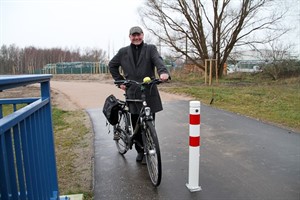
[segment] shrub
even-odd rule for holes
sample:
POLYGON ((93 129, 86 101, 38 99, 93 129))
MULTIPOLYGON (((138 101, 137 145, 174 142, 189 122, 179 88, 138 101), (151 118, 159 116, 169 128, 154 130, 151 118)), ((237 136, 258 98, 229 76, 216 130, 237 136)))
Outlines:
POLYGON ((276 79, 285 78, 296 77, 300 76, 300 61, 298 60, 284 60, 280 61, 274 62, 268 64, 264 66, 263 71, 263 73, 268 75, 272 77, 273 80, 278 80, 276 79))

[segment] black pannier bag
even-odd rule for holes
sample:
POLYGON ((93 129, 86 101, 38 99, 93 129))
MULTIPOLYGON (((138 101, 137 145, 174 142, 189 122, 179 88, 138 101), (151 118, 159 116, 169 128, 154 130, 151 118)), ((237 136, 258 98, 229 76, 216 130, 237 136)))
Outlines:
POLYGON ((108 122, 112 125, 113 125, 117 124, 118 120, 118 112, 120 108, 117 98, 113 95, 111 95, 106 98, 103 108, 103 112, 108 122))

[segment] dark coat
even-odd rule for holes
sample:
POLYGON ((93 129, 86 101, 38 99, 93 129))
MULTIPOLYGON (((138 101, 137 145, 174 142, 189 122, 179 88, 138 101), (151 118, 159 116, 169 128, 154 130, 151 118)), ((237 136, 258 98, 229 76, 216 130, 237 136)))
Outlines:
MULTIPOLYGON (((135 64, 133 55, 131 47, 129 46, 121 48, 118 52, 112 59, 109 63, 109 69, 112 76, 114 80, 121 80, 125 79, 139 81, 137 82, 142 82, 145 77, 155 78, 155 71, 159 74, 165 73, 169 74, 169 73, 163 62, 163 61, 158 52, 156 46, 149 44, 144 43, 142 47, 140 55, 136 66, 135 64), (123 75, 120 72, 119 67, 121 67, 123 75)), ((147 88, 146 93, 146 100, 148 105, 151 109, 153 113, 161 111, 163 109, 159 93, 156 85, 152 85, 151 87, 147 88)), ((140 98, 140 90, 135 86, 133 85, 129 88, 128 88, 126 93, 128 98, 140 98)), ((140 105, 130 105, 130 112, 133 114, 138 114, 140 109, 140 105)))

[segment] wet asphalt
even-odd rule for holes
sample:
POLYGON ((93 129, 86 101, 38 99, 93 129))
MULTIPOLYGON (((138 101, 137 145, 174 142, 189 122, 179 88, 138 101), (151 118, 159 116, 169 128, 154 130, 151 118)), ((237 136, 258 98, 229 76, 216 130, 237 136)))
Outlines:
POLYGON ((287 129, 280 128, 257 120, 213 108, 213 107, 201 105, 201 139, 199 181, 202 191, 190 192, 186 186, 188 179, 189 123, 189 101, 176 101, 164 103, 164 110, 156 115, 156 127, 159 139, 162 159, 162 183, 157 189, 153 187, 149 178, 146 166, 135 162, 136 153, 134 149, 121 156, 117 150, 113 139, 113 134, 109 130, 101 108, 89 109, 87 111, 92 121, 95 136, 94 145, 95 152, 94 159, 94 194, 96 200, 109 199, 116 200, 120 199, 183 200, 187 199, 216 200, 231 199, 240 200, 262 200, 300 200, 300 134, 287 129))

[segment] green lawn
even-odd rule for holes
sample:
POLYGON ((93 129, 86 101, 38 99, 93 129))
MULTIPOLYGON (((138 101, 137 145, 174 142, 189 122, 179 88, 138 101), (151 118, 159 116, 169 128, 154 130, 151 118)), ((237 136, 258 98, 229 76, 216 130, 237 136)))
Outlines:
POLYGON ((91 131, 86 124, 89 119, 84 111, 79 110, 75 111, 65 111, 54 107, 52 111, 54 131, 55 137, 56 157, 60 194, 75 194, 79 193, 84 194, 84 199, 92 199, 93 194, 92 191, 92 173, 93 163, 91 163, 93 150, 92 145, 91 131))
POLYGON ((219 80, 219 85, 214 82, 212 86, 205 85, 203 79, 193 75, 187 76, 174 74, 172 78, 172 82, 161 89, 172 93, 185 94, 191 96, 205 104, 215 107, 244 115, 292 129, 299 131, 300 129, 300 77, 276 81, 272 81, 260 75, 233 75, 219 80))

